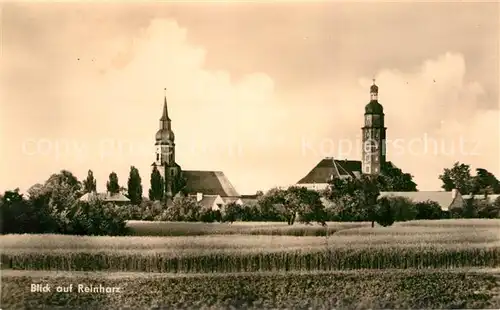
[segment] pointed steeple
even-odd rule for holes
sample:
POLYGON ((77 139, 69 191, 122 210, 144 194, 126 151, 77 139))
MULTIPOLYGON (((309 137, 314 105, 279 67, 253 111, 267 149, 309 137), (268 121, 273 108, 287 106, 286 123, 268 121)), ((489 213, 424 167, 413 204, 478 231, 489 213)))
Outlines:
POLYGON ((166 94, 166 87, 164 90, 164 103, 163 112, 162 116, 160 120, 163 121, 171 121, 168 115, 167 103, 166 94))

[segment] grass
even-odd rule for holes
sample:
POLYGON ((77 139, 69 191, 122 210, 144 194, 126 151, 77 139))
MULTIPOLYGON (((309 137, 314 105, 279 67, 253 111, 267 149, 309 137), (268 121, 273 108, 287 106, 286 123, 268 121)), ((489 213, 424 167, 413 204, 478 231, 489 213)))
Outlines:
POLYGON ((448 227, 461 228, 465 227, 468 228, 486 228, 497 229, 497 231, 500 231, 500 219, 445 219, 441 220, 418 220, 406 222, 399 222, 394 225, 406 227, 412 226, 425 227, 437 227, 450 228, 448 227))
MULTIPOLYGON (((323 227, 318 224, 313 224, 309 225, 298 223, 290 226, 283 222, 245 222, 223 223, 176 222, 133 221, 132 221, 128 221, 126 226, 130 228, 132 235, 139 236, 189 236, 212 235, 232 235, 236 234, 255 235, 279 235, 302 236, 325 236, 327 232, 323 227)), ((500 231, 500 220, 492 219, 452 219, 450 220, 425 220, 395 223, 393 227, 402 227, 405 231, 408 227, 433 228, 461 228, 496 229, 500 231)), ((329 235, 357 228, 371 228, 371 222, 327 222, 328 236, 329 235)))
POLYGON ((110 237, 47 235, 0 235, 2 271, 2 308, 99 309, 135 308, 216 309, 244 308, 249 309, 303 308, 324 309, 407 308, 500 308, 500 220, 440 220, 395 223, 392 227, 371 227, 370 223, 329 223, 329 238, 324 237, 325 229, 317 225, 297 225, 289 226, 284 223, 237 223, 231 224, 131 222, 135 234, 144 236, 110 237), (31 293, 29 288, 32 283, 49 284, 53 287, 83 284, 121 287, 121 293, 108 294, 92 293, 31 293))
POLYGON ((2 276, 2 293, 3 309, 32 308, 61 309, 111 309, 126 308, 133 309, 156 308, 193 309, 228 309, 232 308, 261 309, 291 308, 296 309, 365 309, 369 308, 442 309, 460 308, 495 309, 500 308, 499 290, 498 292, 500 273, 496 272, 472 272, 468 270, 459 270, 447 271, 431 269, 427 270, 404 270, 319 272, 313 273, 279 273, 179 275, 175 276, 167 274, 128 274, 90 273, 22 272, 6 271, 2 276), (55 286, 66 286, 72 284, 99 285, 120 287, 121 293, 106 294, 64 293, 54 291, 55 286), (50 293, 31 293, 28 289, 32 283, 50 284, 53 288, 50 293))
POLYGON ((142 221, 128 221, 127 226, 131 231, 131 235, 142 236, 188 236, 211 235, 217 235, 221 234, 228 235, 238 234, 257 235, 279 235, 302 236, 325 236, 328 229, 328 235, 335 233, 340 230, 359 227, 369 227, 372 223, 364 222, 329 222, 326 231, 320 224, 313 224, 309 225, 298 223, 291 226, 283 222, 245 222, 223 223, 176 222, 142 221))
POLYGON ((1 260, 4 268, 43 270, 90 270, 191 273, 196 272, 219 272, 321 270, 407 268, 453 268, 469 266, 484 267, 500 267, 500 235, 491 222, 484 222, 483 226, 463 225, 458 229, 452 226, 401 226, 366 228, 353 228, 342 230, 329 237, 304 237, 261 235, 215 235, 176 237, 104 237, 45 235, 8 235, 0 237, 0 244, 3 249, 1 260))

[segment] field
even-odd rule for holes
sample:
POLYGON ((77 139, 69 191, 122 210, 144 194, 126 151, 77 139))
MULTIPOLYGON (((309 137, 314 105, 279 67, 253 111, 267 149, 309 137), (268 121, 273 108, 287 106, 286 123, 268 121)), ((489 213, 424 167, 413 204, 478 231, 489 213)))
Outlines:
POLYGON ((317 224, 306 225, 298 223, 291 226, 286 223, 272 222, 245 222, 223 223, 173 222, 132 221, 128 221, 127 225, 132 231, 132 235, 143 236, 189 236, 212 235, 231 235, 235 234, 256 235, 281 235, 304 236, 323 236, 332 234, 338 231, 350 228, 365 227, 370 227, 372 223, 362 222, 329 222, 326 229, 317 224))
POLYGON ((370 227, 371 223, 330 223, 328 236, 316 233, 322 226, 289 225, 277 223, 244 223, 224 224, 132 222, 135 236, 117 237, 42 235, 6 235, 0 237, 1 259, 3 269, 2 298, 4 302, 15 296, 23 296, 16 302, 30 305, 40 301, 43 305, 82 305, 88 297, 97 305, 127 305, 134 307, 166 306, 171 307, 226 307, 285 308, 296 304, 316 308, 456 308, 500 308, 498 299, 500 256, 500 220, 441 220, 397 223, 391 227, 370 227), (46 283, 75 283, 79 281, 126 285, 126 292, 116 295, 81 295, 57 293, 45 294, 28 292, 28 286, 34 280, 46 283), (67 271, 58 278, 55 270, 67 271), (179 237, 183 230, 189 236, 179 237))
POLYGON ((316 273, 275 273, 192 275, 142 274, 76 273, 64 273, 55 275, 45 272, 17 272, 9 271, 3 275, 2 294, 5 309, 38 308, 42 305, 51 309, 107 309, 120 307, 130 309, 231 309, 285 309, 356 309, 383 308, 424 309, 481 308, 500 309, 499 293, 500 277, 498 270, 479 271, 459 270, 448 271, 428 269, 422 270, 345 271, 316 273), (120 294, 58 293, 53 291, 49 293, 29 293, 28 288, 31 283, 48 283, 51 287, 84 284, 120 287, 120 294))

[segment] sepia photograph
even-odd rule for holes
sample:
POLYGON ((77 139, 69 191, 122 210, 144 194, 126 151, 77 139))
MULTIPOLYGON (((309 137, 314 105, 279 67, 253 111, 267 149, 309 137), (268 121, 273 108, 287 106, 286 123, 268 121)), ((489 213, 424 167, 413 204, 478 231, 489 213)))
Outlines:
POLYGON ((32 1, 0 1, 0 310, 33 309, 500 309, 500 3, 496 1, 241 1, 32 1))

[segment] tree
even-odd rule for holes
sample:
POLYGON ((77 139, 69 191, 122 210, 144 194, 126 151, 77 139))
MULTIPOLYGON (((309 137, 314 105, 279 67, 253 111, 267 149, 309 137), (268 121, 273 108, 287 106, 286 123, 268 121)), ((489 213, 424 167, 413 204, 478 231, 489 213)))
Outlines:
POLYGON ((78 202, 75 207, 75 211, 70 218, 69 228, 67 233, 74 235, 125 235, 128 231, 123 215, 119 213, 115 205, 110 203, 104 204, 104 202, 98 199, 93 199, 87 202, 78 202))
POLYGON ((88 174, 86 179, 83 182, 83 192, 85 193, 89 193, 96 192, 96 181, 93 175, 93 174, 92 170, 88 170, 88 174))
POLYGON ((168 215, 167 218, 171 221, 190 221, 188 222, 198 221, 200 217, 200 211, 202 208, 199 204, 194 198, 190 197, 175 197, 172 204, 168 206, 166 211, 168 215))
POLYGON ((235 221, 240 220, 242 219, 243 207, 233 202, 232 202, 228 204, 227 204, 223 210, 222 215, 222 221, 224 222, 228 222, 232 223, 235 221))
POLYGON ((178 194, 178 193, 185 194, 185 189, 187 184, 187 180, 186 179, 182 174, 182 172, 178 174, 173 178, 172 187, 172 195, 174 196, 178 194))
POLYGON ((60 173, 54 174, 52 174, 46 182, 46 185, 53 184, 59 184, 57 185, 65 184, 69 186, 74 192, 80 191, 82 189, 82 185, 81 183, 70 171, 66 170, 61 170, 60 173))
POLYGON ((395 191, 404 192, 413 191, 417 191, 417 184, 413 180, 413 176, 408 173, 403 173, 402 170, 394 166, 390 163, 385 163, 382 167, 383 173, 377 177, 378 186, 380 191, 395 191))
MULTIPOLYGON (((61 212, 67 212, 82 194, 82 185, 72 173, 66 170, 60 170, 62 172, 53 174, 48 178, 44 184, 37 184, 31 187, 28 191, 31 200, 36 200, 38 204, 46 204, 54 212, 54 216, 61 219, 61 221, 66 221, 65 216, 60 216, 61 212)), ((64 225, 61 222, 60 225, 64 225)))
POLYGON ((480 218, 487 218, 491 219, 500 218, 500 197, 493 202, 491 202, 486 199, 479 200, 475 202, 477 212, 477 216, 480 218))
POLYGON ((151 174, 150 183, 151 184, 149 192, 149 199, 154 201, 155 200, 163 200, 165 193, 165 185, 164 180, 159 171, 156 165, 153 165, 153 170, 151 174))
POLYGON ((45 220, 39 215, 43 214, 43 210, 38 210, 20 193, 18 188, 13 190, 5 192, 0 198, 0 212, 2 223, 2 234, 15 233, 40 233, 44 232, 40 224, 40 222, 45 220), (40 214, 36 211, 42 211, 40 214))
POLYGON ((396 196, 394 197, 387 197, 387 201, 390 203, 394 218, 395 221, 410 221, 415 219, 417 215, 417 210, 415 205, 408 197, 402 197, 396 196))
POLYGON ((47 180, 44 184, 44 190, 48 195, 53 194, 55 189, 64 189, 65 194, 72 196, 67 198, 77 199, 83 195, 82 186, 81 182, 71 172, 67 170, 62 170, 58 173, 52 174, 47 180))
POLYGON ((476 171, 476 176, 473 177, 473 189, 470 191, 474 194, 488 195, 489 194, 500 194, 500 181, 491 173, 485 169, 479 167, 476 171))
POLYGON ((307 223, 314 221, 321 223, 324 222, 325 216, 324 207, 320 199, 320 194, 315 191, 309 190, 303 187, 292 186, 285 190, 276 188, 272 189, 262 196, 258 198, 258 203, 260 207, 262 215, 268 220, 286 220, 289 225, 293 225, 298 217, 300 222, 307 223))
POLYGON ((417 220, 428 219, 441 219, 442 217, 442 210, 440 206, 437 202, 429 200, 422 202, 418 202, 414 205, 417 211, 416 218, 417 220))
POLYGON ((107 183, 107 191, 111 194, 116 194, 120 193, 120 187, 117 174, 115 172, 111 172, 109 176, 109 180, 107 183))
POLYGON ((264 221, 282 221, 286 219, 283 216, 283 208, 280 208, 280 204, 282 205, 284 202, 284 191, 280 189, 276 188, 272 188, 264 195, 257 198, 257 203, 261 216, 264 221))
POLYGON ((323 194, 326 199, 332 202, 332 207, 328 210, 335 220, 344 221, 371 221, 373 227, 375 220, 375 210, 379 193, 378 178, 374 176, 363 175, 361 178, 348 178, 342 179, 336 178, 331 181, 328 189, 323 194))
POLYGON ((473 184, 474 180, 470 172, 470 166, 456 161, 451 169, 446 168, 443 172, 439 177, 439 178, 443 183, 441 187, 446 191, 450 191, 453 189, 458 189, 459 192, 463 194, 468 194, 472 192, 474 188, 473 184))
POLYGON ((127 185, 128 198, 131 200, 132 204, 137 205, 141 203, 142 199, 143 190, 141 182, 142 182, 139 172, 137 168, 131 165, 129 177, 127 185))
POLYGON ((311 222, 317 222, 324 225, 326 221, 326 214, 322 203, 320 194, 317 192, 303 187, 293 186, 287 189, 285 198, 287 203, 285 206, 291 216, 291 220, 290 224, 293 224, 298 215, 299 222, 308 224, 311 222))
POLYGON ((380 225, 385 227, 390 226, 394 223, 394 213, 391 207, 391 204, 387 197, 382 197, 380 200, 379 198, 376 208, 375 216, 376 222, 380 225))

